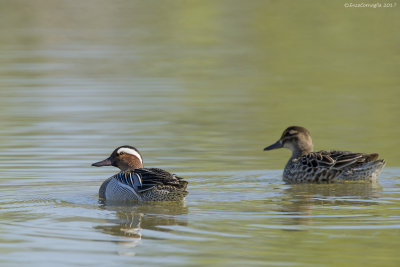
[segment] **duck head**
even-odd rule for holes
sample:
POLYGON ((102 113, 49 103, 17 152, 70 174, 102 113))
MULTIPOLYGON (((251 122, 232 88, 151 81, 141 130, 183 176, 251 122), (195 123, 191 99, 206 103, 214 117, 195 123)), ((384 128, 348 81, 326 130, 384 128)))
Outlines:
POLYGON ((308 154, 313 151, 313 145, 310 133, 306 128, 298 126, 290 126, 283 132, 281 138, 275 143, 265 148, 264 147, 264 151, 276 149, 281 148, 289 148, 292 152, 292 157, 297 157, 308 154))
POLYGON ((143 168, 143 164, 142 157, 139 151, 135 147, 124 145, 126 146, 121 146, 115 149, 110 156, 104 160, 97 162, 92 164, 92 166, 100 167, 105 166, 113 166, 118 168, 122 171, 133 170, 137 168, 143 168))

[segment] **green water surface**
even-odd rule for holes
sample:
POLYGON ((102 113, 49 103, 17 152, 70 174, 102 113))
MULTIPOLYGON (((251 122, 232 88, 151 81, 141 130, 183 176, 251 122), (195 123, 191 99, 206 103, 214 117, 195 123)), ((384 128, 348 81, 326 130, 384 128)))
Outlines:
POLYGON ((400 8, 395 0, 390 7, 345 7, 346 1, 201 0, 96 1, 0 0, 0 266, 332 266, 400 266, 400 226, 400 8), (377 152, 388 162, 377 184, 285 185, 281 178, 282 170, 289 156, 288 150, 264 152, 262 148, 275 142, 286 127, 293 124, 308 127, 313 137, 315 149, 338 149, 359 152, 377 152), (135 145, 143 154, 145 166, 163 168, 187 178, 189 194, 185 203, 163 203, 123 206, 98 203, 97 192, 103 180, 118 171, 112 168, 93 168, 89 165, 108 156, 116 146, 135 145))

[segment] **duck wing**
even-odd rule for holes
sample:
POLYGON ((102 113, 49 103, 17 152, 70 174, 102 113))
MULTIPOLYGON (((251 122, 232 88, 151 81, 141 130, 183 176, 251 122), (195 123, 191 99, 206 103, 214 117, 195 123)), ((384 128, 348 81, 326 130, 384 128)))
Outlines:
POLYGON ((355 167, 363 163, 375 161, 380 156, 376 153, 372 154, 357 153, 346 151, 339 151, 334 150, 330 151, 323 151, 313 152, 306 155, 301 158, 302 164, 311 167, 321 167, 339 169, 344 169, 348 167, 355 167))
POLYGON ((187 181, 183 180, 183 178, 176 176, 176 175, 162 169, 156 168, 141 168, 133 170, 133 173, 141 178, 142 185, 139 191, 145 191, 150 189, 158 185, 166 185, 175 187, 180 189, 185 190, 187 186, 187 181))

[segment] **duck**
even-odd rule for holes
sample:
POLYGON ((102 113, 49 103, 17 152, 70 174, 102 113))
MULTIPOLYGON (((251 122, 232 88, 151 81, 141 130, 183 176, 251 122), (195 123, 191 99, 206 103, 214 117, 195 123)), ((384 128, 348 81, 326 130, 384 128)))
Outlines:
POLYGON ((138 149, 132 146, 125 145, 116 148, 109 157, 101 161, 93 163, 92 166, 98 167, 107 166, 113 166, 119 168, 120 172, 105 180, 100 187, 99 192, 99 197, 101 200, 114 201, 183 201, 188 193, 186 190, 188 182, 182 178, 162 169, 156 168, 144 168, 142 156, 138 149))
POLYGON ((313 151, 313 144, 310 132, 306 128, 299 126, 291 126, 284 130, 279 140, 273 144, 264 148, 264 151, 267 151, 282 148, 287 148, 291 150, 292 154, 283 171, 283 180, 289 183, 330 183, 338 181, 369 181, 371 182, 376 181, 382 169, 386 163, 384 159, 378 159, 379 153, 373 153, 369 154, 363 153, 356 153, 348 151, 329 150, 313 151))

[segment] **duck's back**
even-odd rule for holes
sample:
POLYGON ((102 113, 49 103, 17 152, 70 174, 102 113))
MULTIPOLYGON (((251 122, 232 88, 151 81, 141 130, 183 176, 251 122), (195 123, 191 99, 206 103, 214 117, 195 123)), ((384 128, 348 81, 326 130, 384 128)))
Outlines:
POLYGON ((378 160, 378 153, 371 154, 357 153, 346 151, 341 151, 333 150, 331 151, 322 151, 307 153, 309 154, 296 158, 291 158, 287 164, 284 171, 284 179, 289 182, 329 182, 349 180, 355 181, 359 181, 363 180, 368 181, 375 181, 385 164, 384 160, 378 160))
POLYGON ((159 168, 142 168, 140 169, 135 169, 135 173, 139 175, 142 179, 143 183, 143 190, 141 195, 144 200, 149 201, 157 201, 161 200, 166 201, 179 201, 183 199, 188 193, 186 190, 188 182, 177 176, 176 175, 159 168))

